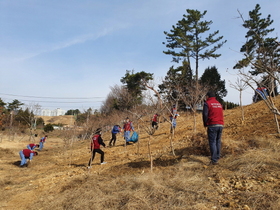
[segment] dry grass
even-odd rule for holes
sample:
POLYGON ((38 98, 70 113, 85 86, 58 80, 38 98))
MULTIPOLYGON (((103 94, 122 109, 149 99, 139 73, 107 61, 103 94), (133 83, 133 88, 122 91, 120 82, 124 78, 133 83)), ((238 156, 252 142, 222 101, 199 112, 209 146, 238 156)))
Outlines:
MULTIPOLYGON (((275 134, 276 130, 272 115, 266 109, 262 102, 245 107, 246 122, 242 124, 239 117, 240 109, 225 110, 225 127, 223 137, 223 156, 218 166, 208 166, 209 158, 209 150, 205 131, 198 116, 197 134, 193 134, 191 117, 187 114, 180 114, 174 142, 175 156, 171 154, 169 127, 169 123, 160 123, 160 129, 154 134, 151 144, 154 167, 153 173, 151 173, 147 145, 149 138, 145 133, 140 133, 140 139, 139 144, 128 146, 126 150, 123 146, 122 138, 118 135, 117 147, 105 148, 105 160, 108 164, 100 166, 98 153, 93 163, 93 168, 89 170, 86 167, 90 155, 87 149, 89 141, 77 141, 71 146, 66 147, 65 142, 51 133, 44 150, 43 149, 28 168, 18 168, 19 160, 18 151, 28 143, 27 141, 17 141, 7 142, 4 137, 0 145, 0 209, 72 209, 195 209, 199 210, 218 209, 242 209, 246 210, 279 209, 280 203, 280 179, 279 136, 275 134)), ((110 139, 110 133, 105 133, 103 137, 107 145, 110 139)))

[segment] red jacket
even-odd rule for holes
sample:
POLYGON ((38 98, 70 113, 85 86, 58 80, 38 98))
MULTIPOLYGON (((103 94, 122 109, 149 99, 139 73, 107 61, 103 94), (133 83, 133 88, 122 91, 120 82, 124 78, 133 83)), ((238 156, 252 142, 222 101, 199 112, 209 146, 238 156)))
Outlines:
POLYGON ((25 158, 29 158, 32 152, 33 154, 34 155, 35 155, 35 151, 33 151, 28 149, 24 149, 22 150, 25 157, 25 158))
POLYGON ((100 134, 97 134, 92 137, 91 146, 91 150, 94 149, 100 149, 100 145, 103 145, 105 148, 105 145, 103 141, 103 139, 102 139, 100 134))
POLYGON ((174 106, 173 108, 172 106, 170 116, 168 117, 173 117, 175 120, 177 118, 178 112, 177 114, 177 110, 174 106))
POLYGON ((208 98, 204 105, 203 110, 203 120, 204 126, 215 125, 224 125, 223 109, 221 104, 217 101, 215 97, 212 97, 208 98))
POLYGON ((152 119, 153 122, 157 122, 158 120, 157 119, 158 115, 156 114, 155 114, 152 119))
POLYGON ((134 130, 133 126, 131 121, 127 122, 126 122, 123 127, 124 131, 129 131, 134 130))

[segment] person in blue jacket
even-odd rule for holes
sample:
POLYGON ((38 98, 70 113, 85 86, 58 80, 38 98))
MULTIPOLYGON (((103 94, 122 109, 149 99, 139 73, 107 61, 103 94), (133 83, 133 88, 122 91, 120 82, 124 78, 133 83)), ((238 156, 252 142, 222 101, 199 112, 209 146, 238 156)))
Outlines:
POLYGON ((116 138, 116 134, 120 133, 121 131, 121 127, 118 125, 114 125, 111 132, 112 133, 112 137, 110 141, 109 146, 112 146, 112 142, 114 147, 115 146, 116 138))

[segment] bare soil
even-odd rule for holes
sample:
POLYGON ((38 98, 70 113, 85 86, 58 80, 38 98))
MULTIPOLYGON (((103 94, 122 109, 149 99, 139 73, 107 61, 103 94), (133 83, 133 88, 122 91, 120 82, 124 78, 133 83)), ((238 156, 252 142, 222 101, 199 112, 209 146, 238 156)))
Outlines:
MULTIPOLYGON (((220 161, 219 165, 209 165, 209 151, 205 128, 202 126, 201 113, 196 116, 197 125, 195 132, 193 117, 190 113, 180 113, 173 142, 175 157, 171 151, 171 142, 170 125, 166 122, 161 123, 159 128, 151 138, 141 127, 134 124, 140 137, 139 142, 125 147, 123 137, 118 134, 116 147, 104 147, 106 165, 100 165, 100 155, 96 154, 91 170, 86 167, 90 157, 89 147, 89 139, 70 141, 60 138, 57 132, 50 133, 44 148, 32 161, 27 168, 19 168, 20 159, 18 153, 31 142, 27 134, 19 134, 12 139, 3 132, 0 137, 0 209, 116 209, 231 209, 279 209, 280 203, 280 164, 279 149, 280 141, 273 115, 263 101, 244 107, 245 115, 245 120, 241 121, 241 107, 224 111, 225 121, 225 126, 222 139, 223 144, 222 149, 223 156, 220 161), (153 160, 153 168, 151 169, 149 154, 149 141, 153 160)), ((111 137, 110 131, 102 135, 107 146, 111 137)), ((276 106, 280 108, 280 97, 275 99, 276 106)), ((64 123, 70 122, 69 116, 65 116, 64 123)), ((40 135, 31 141, 39 142, 40 135)), ((63 117, 59 117, 61 122, 63 117)))

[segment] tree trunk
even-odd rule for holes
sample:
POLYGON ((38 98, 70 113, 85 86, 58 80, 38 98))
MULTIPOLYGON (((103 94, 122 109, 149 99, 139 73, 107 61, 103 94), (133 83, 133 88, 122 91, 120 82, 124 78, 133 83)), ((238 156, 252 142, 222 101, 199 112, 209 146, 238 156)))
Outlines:
POLYGON ((173 145, 174 131, 173 125, 171 123, 171 132, 170 143, 171 151, 174 156, 176 156, 175 153, 173 145))
POLYGON ((242 91, 240 91, 240 104, 241 110, 242 120, 242 124, 243 124, 245 119, 244 116, 244 109, 242 103, 242 91))
POLYGON ((151 136, 149 136, 148 147, 150 159, 150 169, 152 173, 153 171, 153 160, 151 150, 150 144, 151 140, 151 136))
POLYGON ((196 113, 195 109, 192 108, 193 116, 194 121, 194 125, 193 130, 195 134, 196 132, 196 113))
POLYGON ((276 123, 278 135, 280 132, 278 119, 276 114, 274 114, 274 118, 276 123))

